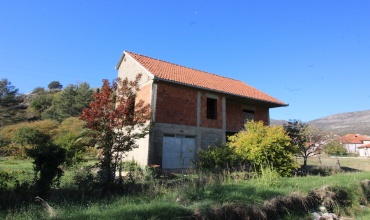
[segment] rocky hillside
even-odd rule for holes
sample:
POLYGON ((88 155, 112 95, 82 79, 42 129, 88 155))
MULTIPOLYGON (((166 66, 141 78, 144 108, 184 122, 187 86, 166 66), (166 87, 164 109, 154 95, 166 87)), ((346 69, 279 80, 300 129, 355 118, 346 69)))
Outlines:
MULTIPOLYGON (((370 135, 370 110, 363 111, 351 112, 336 114, 306 122, 312 125, 316 126, 328 131, 341 135, 352 133, 356 133, 366 135, 370 135)), ((271 125, 282 125, 287 122, 283 120, 275 120, 271 119, 271 125)))
POLYGON ((367 111, 362 111, 352 112, 337 114, 310 121, 308 123, 319 127, 326 130, 331 131, 338 134, 343 135, 350 133, 355 133, 367 135, 370 135, 370 110, 365 110, 367 111))
POLYGON ((285 120, 280 120, 270 119, 270 125, 276 125, 277 126, 286 124, 288 122, 285 120))

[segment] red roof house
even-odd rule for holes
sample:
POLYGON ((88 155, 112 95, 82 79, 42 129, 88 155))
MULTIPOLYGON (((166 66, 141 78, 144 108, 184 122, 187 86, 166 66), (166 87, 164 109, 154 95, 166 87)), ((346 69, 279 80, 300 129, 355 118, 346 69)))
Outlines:
POLYGON ((341 141, 346 149, 348 153, 359 153, 359 149, 362 145, 370 143, 370 137, 365 135, 357 134, 348 134, 346 135, 341 137, 341 141))
POLYGON ((359 156, 362 157, 370 157, 370 144, 365 144, 358 147, 359 156))
POLYGON ((288 106, 287 104, 241 81, 190 68, 157 59, 131 52, 125 51, 117 64, 118 77, 132 79, 138 74, 142 74, 141 89, 137 97, 152 105, 152 120, 154 124, 149 135, 140 141, 140 147, 129 153, 126 158, 129 160, 133 158, 143 165, 158 164, 164 169, 192 168, 192 160, 197 149, 213 145, 218 142, 225 142, 228 135, 239 131, 247 120, 257 120, 269 124, 269 108, 288 106))

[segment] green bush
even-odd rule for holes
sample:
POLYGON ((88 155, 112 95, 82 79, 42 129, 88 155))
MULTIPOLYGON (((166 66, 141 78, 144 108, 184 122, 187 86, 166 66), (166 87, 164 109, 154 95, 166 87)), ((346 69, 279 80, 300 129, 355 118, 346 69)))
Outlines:
POLYGON ((333 155, 346 155, 347 153, 347 151, 343 144, 339 143, 341 142, 336 140, 329 143, 324 147, 324 151, 326 154, 333 155))
POLYGON ((85 161, 84 158, 85 147, 82 143, 77 140, 78 138, 75 134, 69 133, 68 133, 59 137, 55 142, 56 144, 60 146, 66 150, 66 161, 65 163, 68 167, 82 162, 85 161))
POLYGON ((81 169, 76 172, 73 177, 73 185, 77 187, 78 191, 85 194, 88 193, 93 193, 96 188, 97 184, 97 182, 96 175, 95 175, 92 173, 90 168, 83 168, 85 169, 81 169))
POLYGON ((272 166, 281 176, 288 176, 292 175, 293 171, 300 166, 293 160, 293 155, 296 151, 295 147, 291 145, 289 137, 282 126, 272 126, 272 127, 264 125, 262 121, 258 122, 250 121, 245 124, 245 130, 238 132, 236 135, 229 137, 229 146, 234 147, 235 151, 240 157, 254 165, 257 170, 263 167, 272 166))
POLYGON ((50 136, 43 133, 36 129, 27 127, 22 127, 15 133, 14 138, 15 141, 22 146, 30 146, 26 150, 26 155, 35 160, 33 161, 34 167, 34 182, 36 190, 41 194, 46 193, 55 182, 58 187, 60 183, 59 180, 63 174, 63 170, 59 166, 65 162, 66 154, 66 150, 55 144, 51 142, 50 136))
POLYGON ((0 191, 3 190, 7 189, 10 183, 16 179, 12 174, 10 171, 0 170, 0 191))
POLYGON ((233 147, 230 147, 219 143, 215 145, 217 146, 209 146, 205 149, 199 149, 196 153, 196 158, 193 162, 196 164, 197 168, 204 169, 215 169, 217 170, 227 168, 232 168, 238 166, 240 166, 244 162, 242 158, 237 155, 234 150, 233 147))

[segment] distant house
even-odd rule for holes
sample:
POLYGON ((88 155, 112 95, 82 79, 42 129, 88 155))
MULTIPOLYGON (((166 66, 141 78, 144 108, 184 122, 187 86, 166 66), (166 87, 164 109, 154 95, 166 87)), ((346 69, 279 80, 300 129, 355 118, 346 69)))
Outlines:
MULTIPOLYGON (((348 134, 342 137, 341 136, 341 141, 347 151, 347 153, 352 153, 359 154, 359 147, 364 145, 365 144, 370 144, 370 137, 365 135, 355 134, 348 134)), ((361 150, 362 152, 364 151, 362 150, 361 150)))
POLYGON ((143 165, 155 164, 164 169, 177 169, 193 167, 192 161, 196 150, 220 142, 225 142, 228 135, 238 132, 247 120, 263 121, 267 126, 269 122, 269 108, 288 106, 287 104, 241 81, 213 74, 130 52, 125 51, 117 64, 118 77, 132 79, 138 74, 142 74, 140 85, 141 89, 137 95, 137 99, 143 100, 151 105, 153 110, 152 119, 154 123, 149 135, 140 141, 140 147, 128 153, 126 157, 129 160, 133 158, 143 165))
POLYGON ((365 144, 358 147, 359 156, 362 157, 370 157, 370 143, 366 144, 365 144))

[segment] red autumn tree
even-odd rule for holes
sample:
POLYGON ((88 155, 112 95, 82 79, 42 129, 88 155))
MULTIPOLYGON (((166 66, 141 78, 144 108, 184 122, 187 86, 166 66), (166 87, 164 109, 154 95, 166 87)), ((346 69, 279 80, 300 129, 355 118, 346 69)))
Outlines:
POLYGON ((98 148, 102 150, 102 156, 99 165, 101 169, 100 181, 107 187, 114 182, 116 169, 119 161, 123 158, 125 153, 133 149, 138 147, 136 140, 144 137, 148 134, 150 126, 151 109, 149 104, 145 104, 143 100, 135 100, 139 91, 139 84, 142 74, 138 74, 133 82, 126 78, 122 80, 117 78, 111 85, 107 80, 103 80, 103 84, 100 90, 93 95, 94 99, 89 105, 90 108, 83 109, 81 119, 87 122, 87 127, 95 132, 98 144, 98 148))

